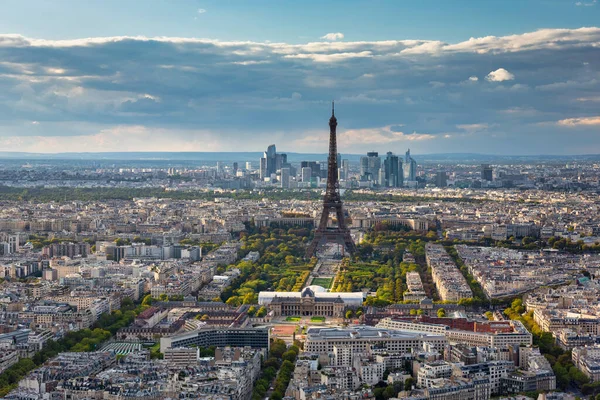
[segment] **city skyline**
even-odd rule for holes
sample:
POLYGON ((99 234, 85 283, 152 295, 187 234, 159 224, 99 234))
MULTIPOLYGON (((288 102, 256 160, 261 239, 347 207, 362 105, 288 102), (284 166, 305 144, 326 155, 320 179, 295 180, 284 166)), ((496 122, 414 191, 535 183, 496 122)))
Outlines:
POLYGON ((493 3, 475 9, 466 2, 455 2, 451 13, 442 2, 434 2, 440 9, 429 14, 415 2, 380 2, 378 7, 364 8, 365 27, 353 28, 343 19, 355 17, 359 11, 332 1, 323 10, 339 13, 339 21, 312 9, 301 12, 289 2, 272 8, 260 1, 251 9, 220 5, 216 2, 185 2, 171 7, 159 1, 135 18, 135 7, 106 2, 96 18, 102 22, 113 12, 115 24, 74 27, 73 17, 89 18, 91 6, 38 5, 65 25, 59 29, 50 19, 25 28, 25 10, 18 3, 9 3, 0 21, 5 30, 0 35, 0 146, 7 151, 39 152, 190 151, 260 151, 271 143, 279 143, 288 151, 325 153, 328 132, 321 127, 332 98, 338 103, 340 152, 360 155, 367 148, 384 152, 410 147, 416 154, 469 153, 516 155, 600 153, 599 70, 595 53, 600 42, 600 28, 593 26, 600 9, 596 2, 534 1, 493 3), (304 35, 293 34, 298 27, 275 31, 281 23, 263 21, 270 18, 290 19, 295 11, 299 20, 311 20, 304 35), (245 22, 227 32, 225 28, 244 16, 266 24, 260 35, 245 22), (414 16, 414 21, 403 21, 395 30, 372 21, 386 21, 393 14, 414 16), (173 11, 162 26, 149 23, 167 10, 173 11), (441 23, 427 33, 418 23, 432 26, 436 21, 441 23), (465 12, 479 18, 478 23, 465 21, 465 12), (190 20, 177 26, 174 22, 185 15, 190 20), (498 14, 506 26, 493 21, 498 14), (537 13, 537 19, 522 20, 537 13))
POLYGON ((600 0, 148 0, 4 0, 0 20, 0 400, 91 399, 316 400, 492 400, 600 400, 600 0))

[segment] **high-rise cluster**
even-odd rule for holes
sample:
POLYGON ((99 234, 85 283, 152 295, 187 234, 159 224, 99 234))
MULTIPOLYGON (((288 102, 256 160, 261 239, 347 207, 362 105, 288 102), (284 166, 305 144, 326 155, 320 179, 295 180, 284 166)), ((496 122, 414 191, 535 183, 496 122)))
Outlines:
POLYGON ((386 187, 416 187, 417 164, 410 154, 410 148, 406 153, 404 159, 396 155, 391 152, 387 152, 385 158, 379 156, 379 152, 368 152, 366 156, 361 157, 360 162, 360 181, 362 186, 376 185, 386 187))
POLYGON ((267 151, 264 152, 262 158, 260 158, 260 167, 259 172, 261 181, 266 179, 273 180, 278 179, 282 188, 290 188, 290 176, 295 174, 295 169, 288 162, 286 153, 277 153, 275 144, 273 144, 268 146, 267 151), (278 174, 280 178, 276 178, 278 174))

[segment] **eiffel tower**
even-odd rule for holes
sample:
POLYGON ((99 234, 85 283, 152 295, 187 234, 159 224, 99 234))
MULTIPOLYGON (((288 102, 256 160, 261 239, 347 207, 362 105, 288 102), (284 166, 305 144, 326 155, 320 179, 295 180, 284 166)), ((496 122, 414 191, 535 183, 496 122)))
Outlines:
POLYGON ((323 202, 323 209, 319 225, 315 232, 314 238, 308 247, 306 255, 307 258, 312 257, 315 253, 319 245, 329 242, 341 244, 346 250, 352 254, 356 251, 356 247, 351 237, 350 232, 346 225, 339 189, 337 157, 337 145, 336 134, 337 120, 334 114, 334 104, 332 101, 332 115, 329 121, 330 131, 328 163, 327 187, 323 202), (329 217, 333 212, 337 220, 337 227, 328 227, 329 217))

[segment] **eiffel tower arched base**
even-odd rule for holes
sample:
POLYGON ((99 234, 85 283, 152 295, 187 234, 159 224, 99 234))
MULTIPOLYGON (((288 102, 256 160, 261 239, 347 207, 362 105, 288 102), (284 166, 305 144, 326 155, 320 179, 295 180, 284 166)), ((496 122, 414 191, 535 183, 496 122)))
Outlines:
POLYGON ((322 229, 318 228, 315 232, 314 238, 307 249, 306 254, 306 258, 309 258, 315 255, 318 248, 327 243, 335 243, 344 247, 345 252, 352 254, 356 253, 356 247, 348 229, 330 228, 322 229))

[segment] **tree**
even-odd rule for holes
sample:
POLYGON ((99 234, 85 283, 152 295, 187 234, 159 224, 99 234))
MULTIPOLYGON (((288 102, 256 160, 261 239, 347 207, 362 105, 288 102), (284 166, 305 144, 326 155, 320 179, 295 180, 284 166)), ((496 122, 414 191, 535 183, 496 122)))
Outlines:
POLYGON ((286 344, 283 340, 279 339, 275 339, 272 344, 270 352, 272 357, 279 358, 281 358, 284 352, 286 352, 287 348, 286 344))
POLYGON ((391 398, 395 397, 397 393, 393 385, 388 385, 385 389, 383 393, 384 398, 388 399, 391 398))
POLYGON ((409 315, 417 315, 417 310, 415 309, 411 309, 409 313, 411 314, 409 315))
POLYGON ((404 389, 405 391, 409 391, 411 390, 413 385, 414 385, 414 381, 413 378, 407 378, 404 383, 404 389))
POLYGON ((256 317, 261 318, 266 316, 267 312, 266 308, 263 306, 262 305, 256 313, 256 317))
POLYGON ((295 257, 289 255, 285 257, 285 263, 288 265, 293 265, 295 262, 295 257))
POLYGON ((579 387, 581 387, 585 384, 589 383, 589 377, 587 376, 581 371, 574 366, 569 367, 569 376, 570 380, 575 382, 579 387))
POLYGON ((150 306, 152 304, 153 300, 151 295, 149 294, 145 296, 142 301, 142 306, 150 306))
POLYGON ((419 315, 419 316, 424 314, 424 310, 420 309, 416 311, 416 314, 419 315))
POLYGON ((525 308, 523 306, 523 304, 522 299, 518 298, 515 298, 511 304, 511 309, 515 312, 519 314, 522 314, 525 310, 525 308))
POLYGON ((345 314, 345 318, 347 319, 351 319, 353 316, 353 311, 351 310, 347 310, 345 314))
POLYGON ((446 317, 446 312, 444 308, 441 308, 437 310, 437 316, 440 318, 446 317))
POLYGON ((293 363, 294 362, 295 362, 297 355, 297 353, 291 350, 287 350, 289 351, 284 352, 282 356, 282 357, 283 360, 287 360, 293 363))

